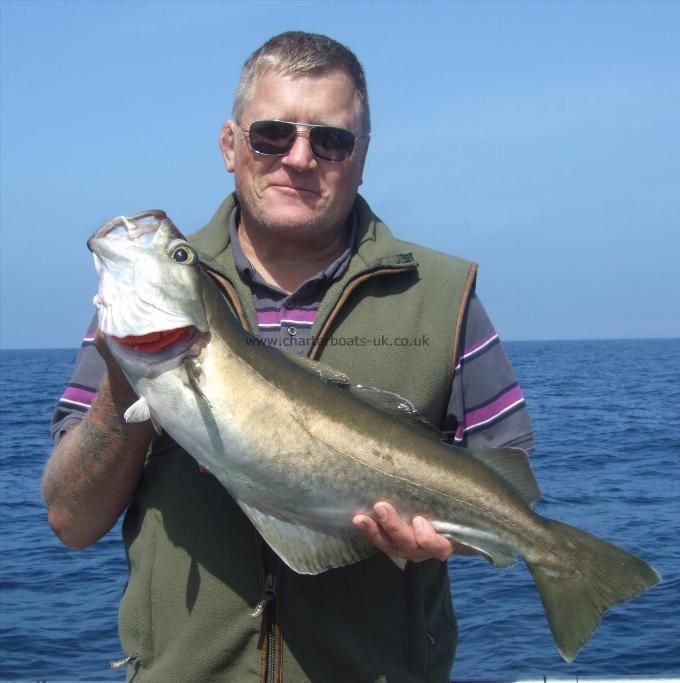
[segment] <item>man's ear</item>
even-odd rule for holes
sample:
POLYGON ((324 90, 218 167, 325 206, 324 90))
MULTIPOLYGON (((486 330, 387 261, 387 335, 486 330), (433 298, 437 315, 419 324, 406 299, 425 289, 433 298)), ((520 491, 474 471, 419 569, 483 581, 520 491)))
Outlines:
POLYGON ((359 165, 359 175, 358 186, 363 185, 363 172, 365 165, 368 148, 370 141, 370 137, 362 144, 362 149, 358 151, 360 156, 357 161, 359 165))
POLYGON ((228 172, 233 173, 235 168, 234 161, 235 153, 236 131, 237 125, 235 121, 231 120, 224 121, 224 123, 219 136, 219 142, 223 158, 228 172))

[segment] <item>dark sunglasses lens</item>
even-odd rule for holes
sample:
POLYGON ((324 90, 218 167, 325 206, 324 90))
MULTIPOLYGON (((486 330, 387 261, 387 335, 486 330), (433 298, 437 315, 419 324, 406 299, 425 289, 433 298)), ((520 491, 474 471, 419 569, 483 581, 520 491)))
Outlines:
POLYGON ((314 155, 322 159, 332 161, 344 161, 350 157, 354 148, 355 140, 355 136, 349 131, 340 128, 320 126, 310 129, 310 142, 314 155))
POLYGON ((262 154, 273 155, 279 155, 284 154, 291 149, 295 139, 297 131, 296 126, 290 123, 274 121, 258 121, 251 124, 249 131, 250 146, 255 151, 262 154))

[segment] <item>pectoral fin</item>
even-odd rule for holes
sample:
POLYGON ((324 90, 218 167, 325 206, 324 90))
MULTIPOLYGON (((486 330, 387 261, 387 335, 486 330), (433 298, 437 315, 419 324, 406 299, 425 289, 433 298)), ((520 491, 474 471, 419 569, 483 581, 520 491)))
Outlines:
POLYGON ((143 422, 149 420, 151 420, 153 427, 158 435, 162 435, 162 428, 156 421, 151 413, 149 404, 144 397, 141 397, 127 409, 124 414, 124 418, 126 422, 131 423, 143 422))
POLYGON ((127 409, 124 414, 124 418, 126 422, 142 422, 151 419, 150 407, 147 401, 144 397, 141 397, 127 409))
POLYGON ((272 515, 242 501, 238 500, 240 506, 267 543, 291 569, 300 574, 317 574, 329 569, 355 563, 376 553, 376 549, 356 531, 349 529, 345 531, 334 530, 330 534, 318 529, 313 529, 297 521, 288 521, 272 515))

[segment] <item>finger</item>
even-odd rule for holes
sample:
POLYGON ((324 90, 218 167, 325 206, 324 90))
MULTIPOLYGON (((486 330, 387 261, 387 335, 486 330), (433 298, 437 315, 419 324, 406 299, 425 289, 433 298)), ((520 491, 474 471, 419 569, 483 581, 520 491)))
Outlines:
POLYGON ((365 536, 370 542, 380 550, 388 553, 392 551, 392 547, 390 539, 376 522, 370 517, 366 515, 356 515, 353 519, 353 523, 365 536))
POLYGON ((416 540, 414 532, 410 524, 402 519, 392 505, 382 501, 374 504, 374 511, 376 515, 378 524, 389 539, 393 549, 397 549, 399 553, 405 556, 409 556, 413 553, 418 551, 418 544, 416 540))
POLYGON ((114 381, 123 381, 124 385, 128 383, 118 363, 109 348, 106 336, 98 327, 93 340, 95 348, 106 364, 109 375, 114 381))
POLYGON ((363 515, 358 515, 353 518, 353 522, 356 527, 360 529, 369 542, 378 549, 389 555, 418 562, 432 557, 412 544, 407 547, 400 547, 394 544, 392 540, 375 520, 370 517, 363 515))
POLYGON ((97 349, 100 354, 108 352, 108 349, 106 343, 106 335, 97 327, 93 340, 93 344, 97 349))
POLYGON ((442 561, 447 559, 453 553, 454 547, 450 541, 442 536, 436 533, 431 523, 423 517, 418 516, 413 519, 412 525, 416 541, 418 545, 425 553, 442 561))
MULTIPOLYGON (((109 390, 110 390, 111 399, 121 413, 125 411, 129 406, 137 400, 137 395, 123 371, 109 349, 106 336, 98 327, 94 337, 94 345, 100 355, 106 364, 109 390)), ((100 390, 104 383, 104 379, 100 385, 100 390)))
POLYGON ((109 367, 113 364, 117 365, 117 364, 110 351, 106 340, 106 336, 98 327, 94 336, 93 343, 97 351, 109 367))

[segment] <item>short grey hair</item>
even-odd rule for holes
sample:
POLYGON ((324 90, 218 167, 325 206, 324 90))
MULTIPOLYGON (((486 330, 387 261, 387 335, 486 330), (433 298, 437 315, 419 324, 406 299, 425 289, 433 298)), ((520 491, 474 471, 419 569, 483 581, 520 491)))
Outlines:
POLYGON ((355 87, 364 135, 370 132, 370 115, 366 81, 364 70, 354 53, 342 44, 324 35, 297 31, 290 31, 275 35, 249 56, 243 67, 233 103, 232 115, 239 122, 257 79, 269 70, 282 74, 299 76, 328 73, 334 71, 342 71, 349 76, 355 87))

